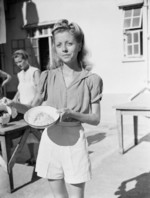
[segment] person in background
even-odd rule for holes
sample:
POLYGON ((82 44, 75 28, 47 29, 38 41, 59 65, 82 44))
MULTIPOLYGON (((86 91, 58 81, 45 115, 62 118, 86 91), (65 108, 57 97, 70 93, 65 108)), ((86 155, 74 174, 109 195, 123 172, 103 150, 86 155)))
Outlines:
POLYGON ((3 88, 10 82, 12 78, 11 75, 6 72, 2 70, 0 70, 0 99, 4 97, 4 92, 3 88))
MULTIPOLYGON (((37 68, 30 65, 28 60, 29 58, 29 57, 28 53, 24 50, 21 49, 14 52, 13 57, 15 63, 19 68, 21 70, 17 75, 19 84, 18 85, 17 92, 14 97, 13 100, 14 102, 18 102, 22 104, 29 105, 31 105, 32 101, 33 101, 37 91, 37 86, 39 82, 40 74, 40 70, 37 68)), ((27 141, 29 150, 30 152, 30 157, 27 161, 26 163, 29 165, 33 165, 35 164, 34 149, 34 143, 37 143, 37 141, 35 137, 31 134, 30 135, 27 141)), ((23 117, 23 114, 22 115, 23 117)))
POLYGON ((45 128, 42 134, 36 164, 36 171, 38 176, 48 179, 52 191, 55 198, 70 198, 68 197, 84 198, 85 183, 91 179, 91 165, 88 153, 87 141, 85 134, 85 130, 82 124, 83 123, 94 125, 98 125, 100 122, 101 112, 100 107, 100 103, 102 96, 103 82, 100 76, 89 71, 90 65, 87 59, 87 52, 85 48, 84 34, 80 27, 75 23, 69 23, 68 20, 59 20, 54 26, 52 32, 53 58, 55 59, 53 67, 48 71, 41 72, 38 93, 30 107, 28 106, 19 105, 13 102, 9 103, 10 106, 17 108, 18 111, 24 113, 34 106, 41 105, 44 97, 43 91, 47 93, 46 105, 56 108, 60 116, 59 121, 55 123, 55 125, 45 128), (67 190, 66 183, 68 183, 69 190, 67 190), (44 81, 47 83, 46 90, 44 81))

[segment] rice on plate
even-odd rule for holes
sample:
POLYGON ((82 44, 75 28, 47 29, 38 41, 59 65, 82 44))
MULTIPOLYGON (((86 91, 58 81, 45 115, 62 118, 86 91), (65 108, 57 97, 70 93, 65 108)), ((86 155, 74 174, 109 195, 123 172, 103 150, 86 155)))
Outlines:
POLYGON ((52 107, 48 106, 36 106, 38 107, 34 107, 27 111, 24 116, 25 121, 32 127, 35 128, 43 128, 53 125, 59 118, 59 114, 58 114, 56 109, 52 107))

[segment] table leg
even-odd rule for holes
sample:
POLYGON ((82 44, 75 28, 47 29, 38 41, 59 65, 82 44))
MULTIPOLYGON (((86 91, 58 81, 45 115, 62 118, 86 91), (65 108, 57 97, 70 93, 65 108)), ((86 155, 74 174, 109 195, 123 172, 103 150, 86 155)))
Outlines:
MULTIPOLYGON (((10 184, 10 191, 11 193, 14 189, 13 173, 13 171, 12 170, 19 152, 21 151, 23 147, 30 132, 30 130, 27 130, 25 129, 24 133, 19 142, 15 148, 15 149, 12 155, 11 155, 12 156, 7 158, 9 159, 8 162, 7 166, 8 168, 8 172, 10 184)), ((9 136, 7 137, 6 135, 6 144, 7 152, 7 156, 10 156, 10 148, 9 140, 10 140, 9 136)))
POLYGON ((133 116, 133 120, 134 132, 134 145, 137 145, 138 143, 138 116, 133 116))
POLYGON ((8 168, 10 172, 10 169, 12 169, 15 163, 19 153, 22 149, 29 135, 30 131, 30 129, 25 130, 27 129, 25 129, 24 133, 19 142, 15 148, 15 149, 8 163, 8 168))
POLYGON ((11 193, 11 188, 12 190, 14 185, 13 184, 13 177, 12 172, 13 171, 9 172, 8 167, 8 161, 11 155, 11 148, 10 139, 8 139, 4 136, 1 136, 0 139, 2 152, 2 156, 6 163, 8 172, 9 179, 10 191, 11 193))
POLYGON ((119 145, 119 151, 122 155, 124 152, 124 148, 123 133, 123 115, 122 115, 120 110, 118 110, 116 111, 117 125, 118 131, 119 145))
POLYGON ((43 132, 37 129, 31 129, 31 133, 33 133, 36 138, 40 141, 42 133, 43 132))
POLYGON ((0 139, 2 152, 2 156, 6 163, 7 165, 8 160, 7 156, 6 145, 5 137, 3 136, 1 136, 0 139))

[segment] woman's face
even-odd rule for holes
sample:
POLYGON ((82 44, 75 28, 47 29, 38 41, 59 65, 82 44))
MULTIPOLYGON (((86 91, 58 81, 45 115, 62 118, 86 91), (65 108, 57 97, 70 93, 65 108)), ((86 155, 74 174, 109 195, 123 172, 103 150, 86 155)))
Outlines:
POLYGON ((15 58, 14 59, 15 64, 22 70, 26 70, 28 67, 28 60, 23 59, 21 55, 20 55, 15 58))
POLYGON ((60 59, 63 62, 67 64, 69 64, 73 63, 77 61, 77 57, 79 52, 81 49, 81 44, 80 44, 76 41, 74 37, 70 32, 66 31, 62 32, 55 33, 54 40, 54 44, 57 55, 60 59))

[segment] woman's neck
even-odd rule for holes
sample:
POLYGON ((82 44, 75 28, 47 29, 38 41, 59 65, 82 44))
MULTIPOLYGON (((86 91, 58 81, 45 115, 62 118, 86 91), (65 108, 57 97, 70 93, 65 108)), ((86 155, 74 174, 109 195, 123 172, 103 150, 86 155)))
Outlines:
POLYGON ((29 65, 30 64, 26 65, 25 69, 24 67, 24 72, 25 72, 29 69, 29 65))
POLYGON ((80 72, 82 69, 78 63, 76 63, 71 65, 63 64, 62 66, 63 70, 67 72, 68 73, 76 72, 80 72))
POLYGON ((61 66, 61 69, 62 73, 65 83, 66 87, 69 87, 72 82, 76 79, 77 79, 80 74, 80 73, 82 70, 82 68, 76 65, 75 67, 69 67, 69 66, 65 64, 61 66))

